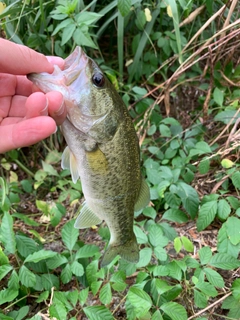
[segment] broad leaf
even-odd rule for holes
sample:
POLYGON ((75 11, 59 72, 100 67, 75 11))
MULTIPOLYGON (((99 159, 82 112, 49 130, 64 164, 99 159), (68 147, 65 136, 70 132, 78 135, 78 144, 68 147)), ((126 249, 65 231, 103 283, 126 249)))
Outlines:
POLYGON ((145 315, 151 307, 152 305, 152 301, 149 295, 142 289, 134 287, 131 287, 128 292, 128 294, 127 296, 132 305, 133 306, 138 317, 141 317, 145 315))
POLYGON ((124 17, 130 12, 131 6, 131 0, 118 0, 117 7, 118 5, 118 9, 122 16, 124 17))
POLYGON ((211 247, 205 246, 207 247, 202 247, 198 252, 200 260, 202 265, 207 264, 210 260, 212 256, 212 252, 210 248, 211 247))
POLYGON ((214 219, 216 215, 217 211, 217 201, 213 200, 215 201, 210 201, 205 203, 201 206, 197 220, 197 230, 200 231, 204 230, 206 227, 210 225, 210 224, 214 219))
POLYGON ((1 223, 1 240, 4 244, 5 248, 6 251, 12 254, 14 254, 16 250, 16 246, 15 235, 13 231, 13 219, 11 215, 7 212, 5 212, 1 223))
POLYGON ((85 313, 89 320, 114 320, 114 318, 111 313, 109 309, 108 309, 104 306, 91 306, 83 308, 84 313, 85 313))
POLYGON ((209 265, 213 266, 214 267, 227 270, 231 270, 239 267, 240 265, 240 261, 229 254, 225 253, 216 253, 211 259, 209 263, 209 265))
POLYGON ((57 255, 57 252, 52 251, 50 250, 46 250, 42 249, 29 255, 24 261, 24 263, 28 262, 32 262, 36 263, 42 260, 48 259, 53 257, 57 255))
POLYGON ((99 298, 102 303, 103 304, 107 305, 110 304, 111 300, 112 300, 112 296, 111 287, 110 283, 106 283, 101 289, 100 291, 99 298))
POLYGON ((179 304, 175 302, 169 302, 162 304, 162 306, 160 308, 163 312, 167 314, 172 320, 187 320, 187 313, 184 307, 179 304))
POLYGON ((61 233, 62 233, 62 239, 66 247, 71 251, 76 243, 79 235, 79 230, 75 228, 74 229, 74 225, 75 221, 73 220, 69 220, 64 226, 61 233))

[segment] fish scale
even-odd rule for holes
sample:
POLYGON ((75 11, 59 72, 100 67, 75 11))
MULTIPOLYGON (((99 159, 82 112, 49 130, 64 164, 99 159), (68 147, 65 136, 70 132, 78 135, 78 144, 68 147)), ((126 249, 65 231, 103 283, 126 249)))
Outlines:
POLYGON ((107 223, 111 235, 109 243, 100 265, 104 266, 108 264, 118 255, 130 262, 135 263, 139 261, 139 249, 133 229, 134 215, 134 208, 139 210, 147 205, 150 199, 149 189, 140 172, 140 155, 138 139, 130 116, 120 96, 95 62, 86 55, 80 47, 76 47, 75 51, 65 60, 65 66, 63 71, 56 66, 53 74, 42 73, 29 75, 29 79, 34 82, 44 93, 54 90, 62 92, 67 108, 67 118, 61 126, 62 132, 68 145, 62 155, 62 167, 70 169, 72 178, 75 183, 80 176, 85 202, 75 223, 75 227, 80 229, 101 223, 102 219, 107 223))

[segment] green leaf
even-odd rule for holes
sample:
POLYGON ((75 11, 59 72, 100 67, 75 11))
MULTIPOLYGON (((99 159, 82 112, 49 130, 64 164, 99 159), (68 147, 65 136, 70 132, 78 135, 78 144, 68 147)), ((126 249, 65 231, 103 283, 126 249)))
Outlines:
POLYGON ((76 243, 79 235, 79 230, 75 228, 74 227, 75 220, 71 220, 67 222, 62 229, 61 235, 62 233, 62 239, 66 247, 71 251, 76 243))
POLYGON ((54 169, 52 165, 47 163, 43 161, 42 160, 42 164, 43 170, 51 175, 59 177, 57 176, 59 176, 58 172, 54 169))
MULTIPOLYGON (((74 32, 76 28, 76 25, 73 23, 68 25, 63 29, 62 36, 61 46, 65 45, 72 37, 74 32)), ((55 169, 56 173, 58 172, 55 169)), ((49 166, 51 166, 50 164, 49 166)))
POLYGON ((210 164, 210 160, 208 159, 202 159, 204 160, 200 161, 198 168, 199 169, 199 173, 201 174, 205 174, 209 172, 210 164))
POLYGON ((239 218, 235 217, 229 217, 226 222, 226 232, 228 237, 230 241, 233 245, 237 245, 240 241, 240 222, 239 218))
POLYGON ((29 312, 29 306, 25 306, 21 307, 18 311, 13 311, 8 314, 9 316, 13 316, 15 320, 21 320, 27 316, 29 312))
POLYGON ((153 224, 149 229, 149 233, 148 235, 150 243, 154 246, 156 246, 160 244, 161 244, 161 240, 163 236, 163 232, 160 226, 156 224, 153 224))
POLYGON ((194 290, 194 301, 195 305, 199 308, 205 308, 207 305, 208 298, 207 297, 205 294, 195 289, 194 290))
POLYGON ((85 245, 79 249, 76 254, 75 259, 86 258, 90 257, 94 257, 98 252, 99 254, 99 247, 95 245, 85 245))
POLYGON ((91 306, 83 308, 84 313, 85 313, 89 320, 114 320, 114 318, 111 313, 109 309, 108 309, 104 306, 91 306))
POLYGON ((96 260, 92 261, 91 263, 87 265, 86 270, 86 274, 87 280, 89 284, 90 286, 91 284, 91 283, 97 280, 97 275, 96 275, 98 268, 98 261, 96 260))
POLYGON ((112 296, 111 287, 110 283, 108 283, 104 285, 101 289, 99 295, 100 301, 103 302, 101 303, 106 305, 110 304, 111 300, 112 300, 112 296))
POLYGON ((0 245, 0 266, 7 264, 9 264, 9 260, 7 256, 7 254, 6 256, 2 249, 0 245))
POLYGON ((42 292, 36 300, 37 303, 39 303, 47 300, 48 298, 50 293, 48 292, 50 291, 46 291, 42 292))
POLYGON ((234 165, 234 163, 229 159, 226 158, 222 160, 221 163, 222 167, 226 169, 232 168, 234 165))
POLYGON ((224 94, 223 91, 222 91, 218 88, 216 87, 214 90, 213 94, 213 98, 216 103, 220 106, 222 107, 224 98, 224 94))
POLYGON ((207 264, 210 260, 212 256, 212 252, 210 248, 211 247, 205 246, 207 247, 202 247, 198 252, 200 260, 202 265, 207 264))
POLYGON ((3 265, 1 265, 0 270, 0 280, 4 278, 13 268, 11 265, 5 264, 3 265))
POLYGON ((89 289, 90 288, 84 288, 86 289, 81 289, 79 293, 79 301, 82 307, 86 302, 88 297, 89 289))
POLYGON ((147 247, 140 250, 140 256, 139 261, 136 266, 139 268, 146 266, 150 263, 152 254, 152 249, 147 247))
POLYGON ((49 273, 47 274, 42 274, 41 277, 41 281, 42 285, 45 290, 49 290, 50 291, 54 286, 58 291, 59 287, 59 277, 54 275, 55 274, 51 274, 49 273))
POLYGON ((187 320, 188 316, 187 317, 187 313, 184 307, 175 302, 166 302, 168 303, 163 303, 161 307, 160 308, 163 312, 167 314, 172 320, 187 320))
POLYGON ((145 315, 151 307, 152 305, 152 301, 149 295, 142 289, 134 287, 131 287, 128 292, 128 296, 127 294, 128 299, 131 303, 135 310, 137 317, 141 317, 145 315))
POLYGON ((214 267, 227 270, 231 270, 239 267, 240 265, 240 261, 229 254, 225 253, 216 253, 211 259, 209 263, 209 265, 213 266, 214 267))
POLYGON ((147 236, 138 226, 134 225, 134 232, 136 236, 137 240, 137 241, 139 244, 143 244, 148 243, 148 238, 147 236))
POLYGON ((189 252, 193 252, 194 251, 194 247, 192 242, 186 237, 185 236, 181 236, 181 240, 183 244, 184 249, 189 252))
POLYGON ((24 263, 28 262, 32 262, 36 263, 42 260, 48 259, 53 257, 57 255, 57 252, 52 251, 50 250, 46 250, 42 249, 29 255, 24 261, 24 263))
POLYGON ((160 124, 159 126, 159 130, 162 137, 171 137, 172 135, 170 128, 166 125, 164 124, 160 124))
POLYGON ((232 180, 234 186, 238 189, 240 189, 240 172, 237 171, 236 173, 235 171, 231 177, 231 181, 232 180))
POLYGON ((187 215, 182 211, 178 209, 177 209, 172 208, 168 210, 163 214, 162 219, 165 219, 174 222, 180 223, 184 223, 188 221, 189 219, 187 215))
POLYGON ((209 282, 216 287, 221 288, 225 287, 224 286, 224 281, 221 275, 216 271, 210 268, 204 268, 203 271, 204 271, 209 282))
POLYGON ((182 243, 180 237, 176 237, 174 240, 174 248, 177 253, 179 253, 182 247, 182 243))
POLYGON ((13 219, 11 215, 7 212, 5 212, 2 219, 1 226, 1 236, 0 240, 3 242, 6 251, 12 254, 14 254, 16 250, 16 244, 15 235, 13 229, 13 219))
POLYGON ((225 199, 221 199, 220 201, 219 199, 218 205, 218 209, 217 214, 220 219, 225 220, 226 220, 231 212, 231 208, 227 201, 225 199))
POLYGON ((36 277, 34 273, 32 272, 27 268, 23 265, 22 265, 19 271, 19 279, 22 284, 27 287, 34 287, 34 286, 36 283, 36 277))
POLYGON ((199 281, 196 285, 196 289, 197 288, 206 295, 208 296, 215 297, 216 297, 218 293, 214 286, 211 284, 207 282, 203 282, 199 281))
POLYGON ((54 304, 52 304, 49 308, 49 313, 51 318, 54 318, 60 320, 60 319, 63 320, 67 319, 67 313, 68 313, 66 308, 62 302, 58 300, 56 305, 54 304))
POLYGON ((24 258, 33 253, 39 250, 39 244, 32 239, 28 237, 20 235, 16 235, 16 243, 18 252, 20 253, 23 258, 24 256, 24 258))
POLYGON ((55 269, 63 264, 67 263, 68 261, 66 257, 62 255, 57 253, 53 258, 49 258, 46 262, 48 268, 53 270, 54 269, 55 269))
POLYGON ((5 289, 0 291, 0 305, 7 303, 5 302, 10 302, 14 301, 14 300, 18 295, 18 290, 12 289, 5 289))
POLYGON ((65 284, 71 281, 72 277, 72 273, 71 268, 69 264, 67 264, 63 269, 60 276, 63 283, 65 284))
POLYGON ((240 298, 240 279, 237 279, 233 282, 232 287, 233 295, 236 300, 239 300, 240 298))
POLYGON ((214 121, 220 121, 224 123, 225 124, 229 124, 231 122, 233 124, 238 120, 240 116, 237 110, 233 109, 235 110, 226 110, 219 113, 214 117, 214 121), (233 121, 231 120, 234 119, 233 121))
POLYGON ((71 266, 71 270, 73 274, 80 277, 81 276, 84 274, 84 269, 82 265, 82 263, 81 265, 78 261, 74 261, 71 265, 70 268, 71 266))
POLYGON ((206 227, 210 225, 210 224, 214 219, 216 215, 217 211, 218 205, 216 200, 212 201, 210 201, 205 203, 201 206, 197 220, 197 230, 200 231, 204 230, 206 227))
POLYGON ((14 269, 8 281, 8 285, 9 289, 11 289, 18 290, 19 288, 19 277, 16 271, 14 269))
POLYGON ((118 0, 117 4, 118 8, 118 9, 123 17, 125 17, 130 12, 131 6, 131 0, 118 0))
POLYGON ((163 245, 157 245, 159 246, 155 246, 154 249, 154 253, 159 260, 162 261, 166 261, 168 257, 166 250, 161 246, 163 245))
MULTIPOLYGON (((182 201, 183 205, 187 212, 191 217, 192 219, 195 218, 199 208, 199 198, 197 193, 196 190, 189 185, 181 181, 177 183, 178 190, 177 188, 176 193, 178 194, 182 201)), ((171 192, 171 187, 170 190, 171 192)))

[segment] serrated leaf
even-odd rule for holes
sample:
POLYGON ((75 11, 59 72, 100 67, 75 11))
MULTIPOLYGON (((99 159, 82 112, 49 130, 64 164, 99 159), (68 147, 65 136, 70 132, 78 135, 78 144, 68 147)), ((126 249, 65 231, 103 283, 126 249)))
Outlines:
POLYGON ((32 272, 27 268, 23 265, 22 265, 19 271, 19 279, 22 284, 27 287, 34 287, 34 286, 36 283, 36 277, 34 273, 32 272))
POLYGON ((154 246, 156 246, 160 244, 161 243, 161 239, 163 235, 163 232, 160 226, 156 224, 153 224, 149 229, 149 233, 148 235, 150 243, 154 246))
POLYGON ((59 287, 59 277, 54 275, 55 274, 51 274, 49 273, 47 274, 42 274, 41 277, 41 281, 42 285, 45 290, 49 290, 50 291, 54 286, 58 291, 59 287))
POLYGON ((120 12, 123 17, 124 17, 130 12, 131 6, 131 0, 118 0, 117 4, 119 12, 120 12))
POLYGON ((50 291, 46 291, 42 292, 36 300, 37 303, 39 303, 47 300, 48 298, 50 293, 48 292, 50 291))
POLYGON ((206 295, 209 296, 213 297, 217 296, 218 292, 217 291, 213 285, 207 282, 201 282, 201 281, 196 284, 196 288, 197 288, 206 295))
POLYGON ((42 249, 29 255, 24 261, 24 263, 28 262, 32 262, 36 263, 42 260, 48 259, 53 257, 57 255, 57 252, 52 251, 50 250, 46 250, 42 249))
POLYGON ((19 277, 16 271, 14 269, 8 281, 8 287, 9 289, 18 290, 19 288, 19 277))
MULTIPOLYGON (((199 198, 197 193, 196 190, 189 185, 181 181, 177 183, 178 190, 176 190, 176 192, 179 196, 181 198, 183 205, 187 212, 191 217, 192 219, 195 218, 199 208, 199 198)), ((171 187, 170 190, 171 192, 171 187)))
POLYGON ((106 305, 110 304, 111 300, 112 300, 112 296, 111 287, 110 283, 108 283, 104 285, 101 289, 99 295, 100 301, 103 302, 101 303, 106 305))
POLYGON ((67 263, 68 261, 66 257, 62 255, 57 253, 53 258, 49 258, 46 262, 48 268, 51 269, 55 269, 61 265, 67 263))
POLYGON ((155 246, 154 249, 154 253, 157 258, 161 261, 166 261, 168 257, 166 250, 161 246, 163 245, 157 245, 159 246, 155 246))
POLYGON ((63 269, 60 276, 63 283, 65 284, 71 281, 72 277, 72 273, 71 268, 69 264, 67 264, 63 269))
POLYGON ((231 208, 227 201, 225 199, 221 199, 220 201, 219 199, 218 205, 218 209, 217 214, 220 219, 225 220, 226 220, 231 212, 231 208))
POLYGON ((216 287, 221 288, 225 287, 224 286, 224 281, 221 275, 216 271, 210 268, 204 268, 203 271, 204 271, 209 282, 216 287))
POLYGON ((134 225, 134 232, 136 236, 137 240, 138 243, 140 244, 144 244, 148 242, 148 238, 147 236, 138 226, 134 225))
POLYGON ((211 247, 205 246, 207 247, 202 247, 198 252, 200 260, 202 265, 207 264, 210 260, 212 256, 212 252, 210 248, 211 247))
POLYGON ((102 282, 104 281, 93 281, 91 284, 91 289, 93 294, 96 295, 102 285, 102 282))
POLYGON ((84 305, 87 300, 89 291, 89 288, 84 288, 86 289, 81 289, 79 293, 79 301, 82 307, 84 305))
POLYGON ((78 261, 74 261, 71 265, 71 270, 73 274, 80 277, 81 276, 84 274, 84 269, 82 265, 82 263, 81 265, 78 261))
POLYGON ((237 279, 233 282, 232 287, 233 295, 236 300, 239 300, 240 298, 240 279, 237 279))
POLYGON ((139 268, 146 266, 150 263, 151 260, 152 250, 151 248, 147 248, 147 247, 140 250, 139 254, 140 256, 139 261, 136 266, 139 268))
POLYGON ((79 230, 75 228, 74 229, 74 225, 75 221, 73 220, 69 220, 64 226, 61 233, 62 235, 62 239, 66 247, 71 251, 76 243, 79 235, 79 230))
POLYGON ((239 218, 235 217, 229 217, 226 222, 226 232, 228 237, 230 241, 233 245, 237 245, 240 241, 240 222, 239 218))
POLYGON ((207 305, 208 298, 207 297, 205 294, 195 289, 194 290, 194 301, 195 305, 199 308, 205 308, 207 305))
POLYGON ((184 249, 189 252, 193 252, 194 248, 193 244, 187 237, 183 236, 182 235, 181 240, 183 244, 184 249))
POLYGON ((91 284, 91 283, 97 280, 97 276, 96 275, 98 268, 98 261, 96 260, 92 261, 91 263, 87 265, 86 270, 86 274, 87 280, 89 284, 90 286, 91 284))
POLYGON ((39 244, 32 239, 28 237, 20 235, 16 235, 16 244, 18 252, 24 257, 24 258, 33 253, 39 250, 39 244))
POLYGON ((213 266, 214 267, 227 270, 231 270, 239 267, 240 265, 240 261, 229 254, 225 253, 216 253, 211 259, 209 263, 209 265, 213 266))
POLYGON ((179 253, 182 247, 182 243, 179 237, 178 237, 174 239, 174 248, 177 253, 179 253))
POLYGON ((222 91, 218 88, 216 87, 213 92, 213 98, 216 103, 220 106, 224 105, 223 104, 224 95, 223 91, 222 91))
POLYGON ((173 222, 182 223, 187 222, 189 219, 187 215, 182 211, 178 209, 172 208, 168 210, 163 214, 162 219, 165 219, 173 222))
POLYGON ((160 308, 163 312, 167 314, 172 320, 187 320, 188 316, 187 317, 187 313, 184 307, 179 304, 175 302, 166 302, 168 303, 163 303, 161 307, 160 308))
POLYGON ((231 122, 233 124, 235 123, 240 116, 237 110, 233 109, 235 110, 226 110, 219 113, 214 117, 214 121, 220 121, 224 123, 225 124, 229 124, 231 122), (231 120, 234 119, 233 121, 231 120))
POLYGON ((56 305, 54 304, 52 304, 49 308, 49 313, 51 318, 55 318, 61 320, 63 319, 67 319, 67 310, 66 308, 62 302, 58 300, 56 305))
POLYGON ((217 211, 217 201, 213 200, 215 201, 210 201, 205 203, 201 206, 197 220, 197 230, 200 231, 204 230, 206 227, 210 225, 210 224, 214 219, 216 215, 217 211))
POLYGON ((85 313, 89 320, 114 320, 114 318, 111 313, 109 309, 108 309, 104 306, 91 306, 83 308, 84 313, 85 313))
POLYGON ((128 299, 131 303, 135 310, 137 317, 141 317, 145 315, 151 307, 152 305, 152 301, 149 295, 142 289, 134 287, 131 287, 128 292, 128 296, 127 294, 128 299))
POLYGON ((228 169, 232 167, 233 167, 234 163, 229 159, 226 158, 222 160, 221 163, 222 167, 226 169, 228 169))
POLYGON ((2 219, 1 226, 1 231, 2 237, 1 235, 1 240, 4 244, 5 248, 6 251, 12 254, 14 254, 16 250, 16 244, 15 235, 13 229, 13 219, 11 215, 7 212, 5 212, 2 219))
POLYGON ((235 171, 231 177, 231 181, 232 180, 234 186, 238 189, 240 189, 240 172, 237 171, 236 173, 235 171))
POLYGON ((95 256, 95 254, 99 253, 99 247, 95 245, 85 245, 82 247, 77 251, 75 259, 84 258, 86 258, 95 256))
POLYGON ((200 162, 198 167, 199 171, 200 174, 204 174, 208 173, 210 166, 210 160, 208 159, 204 159, 201 161, 200 162))
POLYGON ((11 265, 5 264, 6 265, 1 265, 0 270, 0 280, 4 278, 13 268, 11 265))
POLYGON ((12 289, 5 289, 0 291, 0 305, 5 304, 7 302, 12 302, 18 295, 18 290, 12 289))

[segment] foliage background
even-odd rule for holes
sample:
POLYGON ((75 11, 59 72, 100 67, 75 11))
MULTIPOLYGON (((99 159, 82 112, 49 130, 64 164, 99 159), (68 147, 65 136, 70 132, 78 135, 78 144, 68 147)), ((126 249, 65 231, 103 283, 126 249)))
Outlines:
POLYGON ((60 169, 59 161, 64 147, 64 142, 60 132, 35 146, 14 151, 1 155, 0 200, 0 319, 157 319, 240 319, 239 291, 240 206, 239 195, 240 182, 239 163, 239 118, 240 74, 239 59, 240 9, 238 1, 182 0, 150 1, 127 0, 79 1, 20 1, 0 2, 1 35, 17 43, 24 44, 47 55, 69 56, 76 45, 83 46, 85 51, 98 62, 122 96, 133 119, 139 138, 142 151, 143 172, 151 189, 151 205, 135 215, 134 229, 140 248, 140 262, 136 265, 117 259, 107 268, 99 269, 98 262, 110 233, 104 224, 99 228, 80 232, 72 227, 82 198, 81 183, 73 184, 67 171, 60 169))

